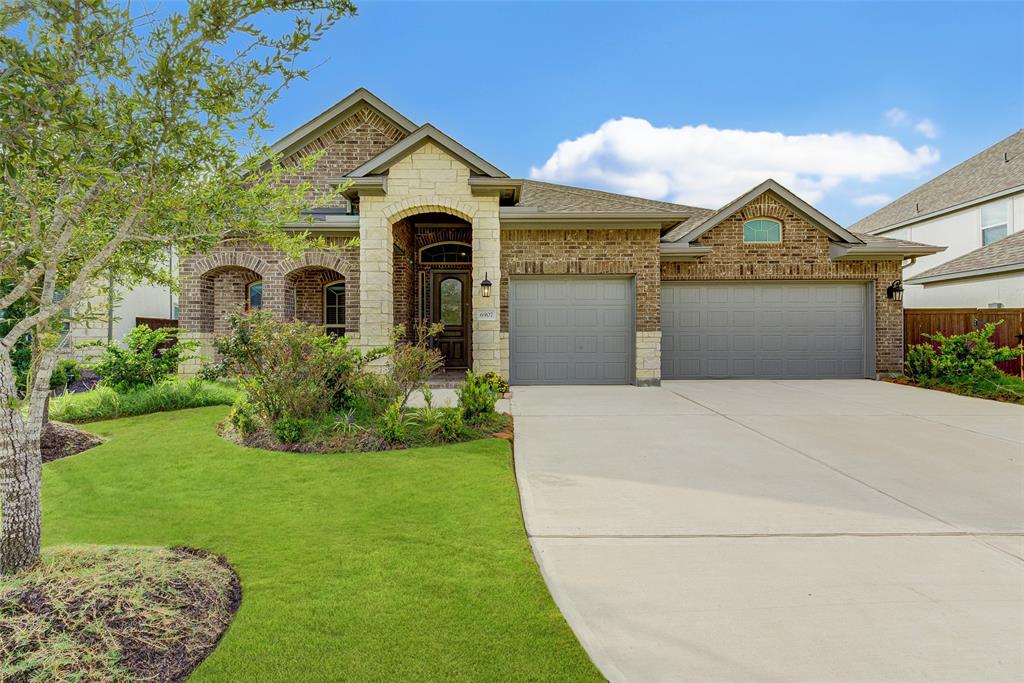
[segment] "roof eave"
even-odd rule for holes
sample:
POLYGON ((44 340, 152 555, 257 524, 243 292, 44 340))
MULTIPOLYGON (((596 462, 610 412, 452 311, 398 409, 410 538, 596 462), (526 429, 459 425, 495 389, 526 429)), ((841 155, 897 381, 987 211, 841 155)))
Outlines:
POLYGON ((942 247, 926 245, 914 246, 905 245, 883 246, 849 245, 831 242, 829 246, 829 252, 830 259, 835 261, 854 260, 890 260, 904 258, 927 256, 945 251, 946 247, 942 247))
POLYGON ((861 232, 877 235, 913 225, 920 222, 936 218, 980 204, 1024 191, 1024 185, 1017 185, 1010 188, 941 209, 917 216, 883 227, 861 232))
POLYGON ((502 221, 527 224, 532 223, 566 223, 579 222, 602 223, 617 223, 628 222, 635 223, 637 228, 646 228, 654 226, 663 227, 677 223, 686 217, 673 213, 649 212, 563 212, 539 210, 528 207, 499 207, 499 217, 502 221))
POLYGON ((689 245, 682 245, 674 243, 661 243, 660 250, 660 260, 663 262, 693 262, 713 252, 712 247, 689 245))

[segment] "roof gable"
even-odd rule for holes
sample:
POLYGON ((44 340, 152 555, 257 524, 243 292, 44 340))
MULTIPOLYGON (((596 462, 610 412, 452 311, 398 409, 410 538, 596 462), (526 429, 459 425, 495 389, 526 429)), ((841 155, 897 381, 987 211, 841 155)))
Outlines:
POLYGON ((277 141, 270 146, 271 151, 282 156, 286 156, 300 149, 346 119, 362 107, 369 107, 392 124, 407 134, 412 133, 417 129, 417 125, 365 88, 359 88, 320 114, 277 141))
POLYGON ((852 225, 850 229, 862 232, 879 232, 938 215, 1018 187, 1024 190, 1024 128, 911 191, 852 225))
POLYGON ((508 175, 447 135, 429 123, 421 126, 404 139, 363 164, 351 172, 348 177, 358 178, 381 173, 392 165, 428 142, 432 142, 449 154, 462 162, 474 172, 480 175, 497 178, 508 178, 508 175))
POLYGON ((666 236, 666 240, 671 241, 691 242, 698 238, 744 208, 752 201, 766 192, 771 191, 805 218, 813 225, 820 229, 833 239, 844 243, 861 244, 862 240, 816 209, 773 179, 768 179, 750 190, 694 225, 688 222, 689 230, 685 232, 676 230, 666 236))

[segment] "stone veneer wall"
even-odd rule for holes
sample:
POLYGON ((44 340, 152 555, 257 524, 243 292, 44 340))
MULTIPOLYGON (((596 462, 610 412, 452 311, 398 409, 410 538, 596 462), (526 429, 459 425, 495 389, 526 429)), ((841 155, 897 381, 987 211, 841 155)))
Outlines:
POLYGON ((473 367, 480 371, 501 370, 501 348, 499 344, 498 298, 501 290, 500 285, 495 286, 494 297, 481 297, 479 283, 487 272, 493 282, 500 278, 498 196, 475 196, 469 186, 470 169, 431 142, 427 142, 392 165, 389 170, 387 194, 383 196, 364 196, 360 204, 360 252, 361 274, 360 305, 362 346, 373 347, 385 343, 394 319, 394 225, 406 218, 423 213, 445 213, 467 220, 472 225, 472 306, 474 314, 472 340, 473 367), (480 320, 488 312, 493 312, 494 320, 480 320))
POLYGON ((660 382, 660 325, 659 230, 655 228, 604 228, 568 229, 555 226, 533 226, 529 229, 508 226, 501 232, 501 261, 500 308, 502 343, 505 350, 502 371, 508 375, 508 333, 509 329, 508 282, 510 277, 534 275, 621 275, 634 277, 636 293, 635 327, 636 331, 636 382, 641 385, 654 384, 660 382))
POLYGON ((740 211, 697 239, 694 243, 714 248, 713 252, 696 262, 666 262, 661 265, 661 278, 666 281, 701 280, 845 280, 874 282, 875 296, 876 373, 897 373, 902 371, 903 341, 903 323, 902 302, 889 300, 886 296, 886 288, 893 281, 902 277, 901 260, 869 261, 834 261, 829 258, 829 241, 827 235, 799 215, 773 193, 769 191, 753 200, 740 211), (771 217, 782 222, 782 244, 744 244, 743 239, 743 221, 758 217, 771 217))

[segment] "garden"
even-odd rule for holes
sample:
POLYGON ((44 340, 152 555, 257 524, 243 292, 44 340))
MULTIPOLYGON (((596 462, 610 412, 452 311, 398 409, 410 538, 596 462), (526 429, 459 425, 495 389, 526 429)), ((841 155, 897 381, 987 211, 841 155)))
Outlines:
POLYGON ((948 336, 938 332, 924 335, 930 342, 911 346, 906 354, 905 376, 893 381, 975 397, 1024 404, 1024 378, 1004 373, 997 367, 998 363, 1009 361, 1024 355, 1024 347, 998 347, 990 340, 1000 322, 986 324, 970 332, 948 336))

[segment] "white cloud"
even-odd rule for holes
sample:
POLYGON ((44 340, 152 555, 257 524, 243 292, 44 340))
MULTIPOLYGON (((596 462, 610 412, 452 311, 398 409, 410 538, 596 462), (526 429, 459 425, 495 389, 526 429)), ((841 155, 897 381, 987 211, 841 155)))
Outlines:
POLYGON ((910 117, 908 112, 897 107, 894 107, 884 112, 884 116, 890 125, 898 127, 908 122, 910 117))
POLYGON ((929 119, 925 118, 918 122, 914 127, 915 130, 930 139, 935 139, 939 135, 939 130, 936 124, 929 119))
POLYGON ((882 193, 875 194, 868 194, 855 197, 852 201, 855 205, 862 207, 876 207, 885 205, 891 202, 892 198, 890 195, 882 193))
POLYGON ((787 135, 778 132, 719 129, 708 126, 656 127, 644 119, 626 117, 605 122, 595 131, 560 143, 543 166, 531 168, 531 178, 607 188, 617 192, 717 208, 769 177, 775 179, 812 203, 849 180, 870 183, 885 177, 913 174, 940 159, 938 150, 924 145, 910 151, 891 137, 844 132, 797 135, 787 135))

